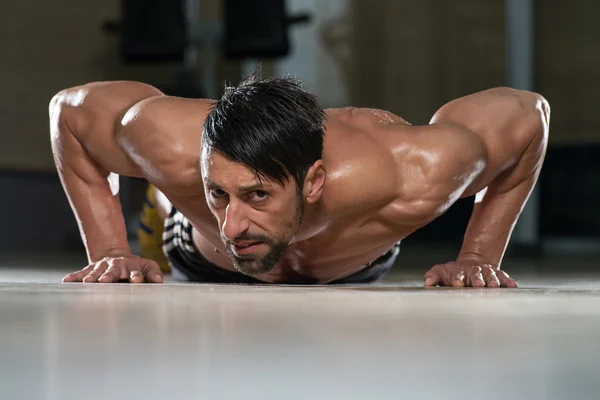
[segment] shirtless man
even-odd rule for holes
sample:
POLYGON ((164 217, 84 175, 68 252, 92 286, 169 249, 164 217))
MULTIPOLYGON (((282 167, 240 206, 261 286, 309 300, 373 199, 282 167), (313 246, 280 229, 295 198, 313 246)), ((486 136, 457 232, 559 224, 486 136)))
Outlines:
POLYGON ((228 87, 219 101, 169 97, 149 85, 136 82, 93 83, 61 91, 52 99, 49 110, 53 151, 58 172, 79 225, 90 265, 63 278, 64 282, 163 282, 158 263, 131 254, 118 195, 118 175, 144 178, 157 189, 165 222, 164 250, 175 276, 193 281, 321 284, 371 282, 386 274, 398 253, 398 242, 444 213, 457 199, 475 195, 475 205, 458 258, 435 266, 425 273, 424 286, 518 287, 500 267, 510 235, 540 173, 547 146, 550 112, 548 102, 539 94, 505 88, 496 88, 454 100, 436 112, 429 125, 414 126, 387 111, 351 108, 325 110, 291 78, 261 79, 253 77, 236 87, 228 87))

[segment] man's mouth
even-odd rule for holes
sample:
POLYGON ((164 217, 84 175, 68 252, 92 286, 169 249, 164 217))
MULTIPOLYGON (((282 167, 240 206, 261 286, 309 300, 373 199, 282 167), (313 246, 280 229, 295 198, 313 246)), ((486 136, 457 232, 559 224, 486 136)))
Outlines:
POLYGON ((231 247, 235 254, 240 255, 246 255, 254 253, 265 243, 261 241, 256 242, 245 242, 231 243, 231 247))

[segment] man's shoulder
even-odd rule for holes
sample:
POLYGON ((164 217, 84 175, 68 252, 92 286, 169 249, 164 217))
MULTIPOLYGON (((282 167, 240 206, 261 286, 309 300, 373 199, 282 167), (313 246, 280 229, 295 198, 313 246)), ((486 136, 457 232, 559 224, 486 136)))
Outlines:
POLYGON ((372 125, 404 124, 408 124, 405 120, 399 116, 389 111, 381 109, 371 108, 347 107, 342 108, 325 109, 328 119, 329 120, 336 120, 343 123, 357 124, 361 125, 365 124, 372 125))
POLYGON ((197 183, 199 178, 199 167, 198 156, 200 149, 202 125, 209 106, 206 101, 165 96, 149 98, 141 101, 129 109, 121 122, 116 139, 118 144, 139 167, 143 171, 144 177, 161 189, 175 191, 179 188, 187 188, 192 183, 197 183))
POLYGON ((374 216, 388 203, 393 200, 396 192, 396 172, 393 154, 393 149, 384 138, 385 134, 379 134, 377 125, 373 125, 372 116, 364 115, 362 109, 339 109, 329 115, 323 152, 323 159, 327 174, 325 197, 327 201, 328 208, 342 215, 350 215, 357 219, 366 212, 374 216))
POLYGON ((168 96, 156 96, 142 100, 131 107, 125 114, 121 122, 122 126, 134 125, 148 127, 168 127, 175 130, 184 123, 193 121, 202 122, 205 118, 210 106, 210 101, 201 99, 191 99, 168 96))

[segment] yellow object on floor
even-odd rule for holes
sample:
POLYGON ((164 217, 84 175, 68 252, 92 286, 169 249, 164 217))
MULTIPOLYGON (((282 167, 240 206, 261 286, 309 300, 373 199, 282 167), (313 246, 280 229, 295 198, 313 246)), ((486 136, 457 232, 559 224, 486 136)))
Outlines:
POLYGON ((162 249, 163 241, 162 237, 163 231, 163 221, 160 217, 156 209, 156 204, 155 189, 152 185, 148 185, 146 196, 140 216, 139 227, 138 225, 137 236, 140 248, 140 256, 157 262, 163 272, 168 273, 171 271, 162 249))

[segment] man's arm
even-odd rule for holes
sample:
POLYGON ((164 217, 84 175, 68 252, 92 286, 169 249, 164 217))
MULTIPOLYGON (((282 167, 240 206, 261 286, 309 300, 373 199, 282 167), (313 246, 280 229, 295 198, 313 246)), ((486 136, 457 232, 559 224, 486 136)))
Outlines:
MULTIPOLYGON (((115 135, 124 115, 129 108, 141 100, 154 96, 162 96, 161 92, 150 86, 134 82, 112 82, 86 85, 65 90, 54 96, 49 106, 51 139, 54 158, 61 181, 78 223, 81 235, 88 255, 89 265, 80 272, 66 276, 65 281, 98 281, 100 268, 97 264, 107 257, 115 258, 132 256, 127 241, 126 229, 118 193, 118 174, 133 176, 142 175, 138 168, 116 144, 115 135)), ((120 276, 122 271, 119 265, 114 266, 116 280, 130 277, 134 281, 143 281, 143 276, 120 276)), ((162 280, 153 276, 158 281, 162 280)))
MULTIPOLYGON (((476 203, 464 239, 463 245, 456 262, 436 266, 426 274, 425 285, 434 285, 441 282, 445 284, 457 286, 496 286, 517 287, 516 282, 500 269, 502 259, 514 227, 533 189, 541 170, 546 151, 549 127, 550 109, 545 99, 537 94, 524 92, 516 94, 508 91, 505 97, 489 96, 489 104, 496 102, 498 106, 482 106, 479 111, 494 111, 497 115, 481 113, 464 121, 464 125, 472 124, 478 128, 483 141, 487 143, 490 166, 479 186, 484 187, 476 194, 476 203), (489 118, 488 129, 483 128, 485 118, 489 118), (509 162, 511 166, 506 169, 502 165, 509 162)), ((456 118, 449 112, 443 118, 463 119, 469 116, 466 107, 458 110, 456 118)))
POLYGON ((537 123, 531 124, 530 129, 531 142, 516 165, 498 176, 487 188, 479 192, 476 196, 474 209, 468 226, 458 260, 483 260, 499 269, 512 232, 523 209, 535 185, 541 170, 546 151, 549 119, 542 119, 537 123))

